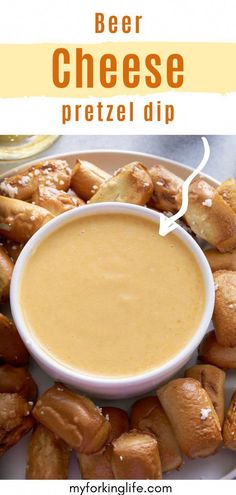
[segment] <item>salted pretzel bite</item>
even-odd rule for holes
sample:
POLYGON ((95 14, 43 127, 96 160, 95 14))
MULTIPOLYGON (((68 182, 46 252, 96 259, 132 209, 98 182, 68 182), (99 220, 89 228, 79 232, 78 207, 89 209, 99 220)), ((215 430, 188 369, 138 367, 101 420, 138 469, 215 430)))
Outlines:
POLYGON ((102 407, 102 412, 106 419, 110 422, 111 428, 110 435, 108 439, 108 442, 104 449, 99 453, 91 455, 82 454, 78 454, 78 461, 79 461, 82 479, 115 479, 112 471, 111 462, 112 446, 111 448, 110 442, 111 442, 125 432, 129 431, 129 420, 128 416, 126 412, 119 408, 113 407, 102 407))
POLYGON ((77 207, 84 204, 83 200, 81 200, 75 195, 71 195, 64 191, 59 190, 54 187, 46 186, 39 186, 37 190, 33 193, 32 198, 33 203, 44 208, 52 213, 52 215, 56 216, 64 212, 68 211, 77 207))
POLYGON ((26 243, 35 232, 46 223, 53 218, 53 215, 47 210, 38 206, 19 200, 0 196, 0 235, 19 243, 26 243))
POLYGON ((26 401, 23 397, 16 393, 0 393, 0 456, 4 454, 8 449, 14 445, 32 428, 34 421, 30 414, 32 406, 26 401))
POLYGON ((212 365, 204 364, 198 364, 193 366, 185 371, 185 377, 195 379, 199 381, 208 394, 211 400, 219 419, 221 427, 224 420, 224 391, 225 375, 224 371, 217 367, 212 365))
POLYGON ((9 297, 10 282, 14 266, 14 265, 11 259, 8 255, 4 248, 0 246, 0 302, 3 303, 7 301, 9 297))
POLYGON ((13 263, 15 263, 18 257, 24 246, 24 244, 22 244, 15 242, 10 239, 5 239, 7 238, 2 237, 0 241, 0 245, 2 246, 9 257, 13 263))
POLYGON ((89 203, 105 202, 109 202, 113 201, 130 203, 140 205, 145 205, 150 198, 153 191, 153 186, 151 178, 145 166, 138 162, 133 162, 117 170, 111 178, 102 183, 97 192, 92 197, 89 203))
POLYGON ((0 367, 0 393, 17 393, 27 400, 33 402, 37 399, 38 390, 37 386, 28 370, 23 367, 16 367, 6 364, 1 366, 0 367))
POLYGON ((154 396, 150 396, 139 400, 135 402, 132 408, 131 419, 131 426, 136 429, 143 431, 148 431, 154 434, 157 439, 163 473, 180 467, 182 463, 182 456, 171 426, 169 420, 162 407, 158 398, 154 396))
POLYGON ((80 197, 86 201, 90 199, 97 191, 103 182, 110 179, 110 174, 109 174, 92 163, 87 161, 82 160, 78 160, 72 172, 71 187, 76 193, 80 197))
POLYGON ((228 204, 224 200, 215 188, 214 188, 203 179, 199 179, 190 184, 189 188, 188 203, 188 209, 185 215, 186 222, 194 233, 214 246, 221 252, 230 251, 236 247, 236 214, 228 204))
POLYGON ((208 249, 204 251, 204 252, 213 273, 214 272, 220 270, 227 270, 236 271, 236 249, 231 252, 221 253, 216 249, 208 249))
POLYGON ((39 479, 43 480, 56 479, 68 479, 69 449, 65 442, 57 437, 52 432, 42 425, 38 424, 32 434, 29 444, 28 451, 28 458, 26 470, 26 479, 39 479))
POLYGON ((49 388, 38 400, 33 410, 33 415, 37 421, 41 423, 54 433, 64 440, 67 444, 73 448, 79 453, 91 454, 99 451, 105 445, 110 433, 110 424, 101 413, 100 409, 95 406, 93 402, 85 397, 73 392, 61 384, 56 383, 53 387, 49 388))
POLYGON ((224 200, 233 210, 236 214, 236 180, 232 178, 229 178, 217 187, 217 192, 222 196, 224 200))
POLYGON ((220 345, 216 339, 215 331, 210 331, 205 337, 201 343, 199 349, 199 358, 202 362, 211 364, 219 367, 225 369, 232 369, 232 370, 236 369, 236 347, 228 347, 220 345))
POLYGON ((29 200, 39 185, 51 186, 61 190, 67 191, 70 186, 72 171, 67 162, 62 160, 48 160, 29 167, 15 175, 4 179, 0 184, 0 194, 4 196, 21 200, 29 200))
POLYGON ((226 414, 226 416, 223 427, 223 437, 224 445, 228 448, 232 450, 236 451, 236 391, 235 391, 232 396, 228 410, 226 414))
POLYGON ((180 378, 171 381, 162 387, 157 392, 158 396, 172 426, 179 445, 183 453, 191 458, 206 457, 216 452, 220 445, 222 440, 219 420, 212 403, 206 391, 203 389, 198 381, 191 378, 180 378))
POLYGON ((150 199, 149 204, 151 207, 156 209, 159 211, 166 211, 174 213, 180 209, 182 200, 182 190, 183 180, 170 171, 160 164, 157 164, 149 169, 149 173, 152 179, 154 188, 153 193, 150 199))
POLYGON ((162 475, 161 468, 161 464, 157 440, 151 435, 145 432, 131 431, 132 432, 122 434, 118 439, 114 440, 112 444, 113 448, 112 455, 112 468, 115 479, 161 479, 162 475))
POLYGON ((236 271, 220 270, 213 273, 216 291, 215 292, 215 303, 213 315, 213 321, 215 329, 216 338, 220 345, 231 347, 236 347, 236 271))
POLYGON ((23 366, 27 364, 29 359, 29 354, 13 322, 6 316, 0 313, 0 362, 8 363, 14 366, 23 366))

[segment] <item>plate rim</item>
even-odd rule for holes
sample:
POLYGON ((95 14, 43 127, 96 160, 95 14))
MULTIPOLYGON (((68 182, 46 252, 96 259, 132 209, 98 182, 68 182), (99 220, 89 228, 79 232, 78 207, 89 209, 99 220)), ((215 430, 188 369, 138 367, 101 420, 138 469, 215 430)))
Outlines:
MULTIPOLYGON (((75 151, 77 150, 69 151, 64 153, 62 152, 44 156, 31 160, 9 169, 0 175, 0 181, 5 178, 10 177, 16 173, 21 171, 40 162, 55 159, 69 158, 74 156, 75 158, 81 156, 89 154, 91 156, 99 154, 112 154, 131 155, 129 156, 135 155, 139 156, 143 158, 150 158, 157 161, 161 162, 167 166, 172 164, 178 168, 178 167, 187 171, 191 172, 194 168, 187 165, 185 163, 150 153, 143 152, 132 150, 108 149, 102 149, 86 149, 75 151)), ((219 479, 226 480, 232 479, 236 477, 236 465, 235 468, 219 479)), ((221 181, 219 181, 210 175, 203 172, 201 175, 215 185, 219 185, 221 181)), ((8 165, 11 165, 10 161, 8 165)))

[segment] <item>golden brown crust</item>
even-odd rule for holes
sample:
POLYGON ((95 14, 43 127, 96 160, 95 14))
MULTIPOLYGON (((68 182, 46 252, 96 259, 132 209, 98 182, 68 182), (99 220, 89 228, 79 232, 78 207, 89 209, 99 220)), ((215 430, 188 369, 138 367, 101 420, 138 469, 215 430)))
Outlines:
POLYGON ((101 413, 100 409, 95 406, 92 401, 71 391, 61 384, 56 384, 50 388, 39 398, 33 410, 33 415, 37 421, 41 423, 49 429, 56 435, 58 435, 69 445, 80 453, 92 454, 99 451, 105 445, 110 433, 110 424, 101 413))
POLYGON ((153 396, 151 396, 139 400, 134 403, 131 414, 131 426, 136 429, 143 431, 148 431, 154 434, 157 439, 163 473, 180 467, 182 463, 182 456, 176 439, 168 418, 163 409, 158 398, 153 396))
POLYGON ((4 454, 7 450, 18 442, 32 427, 34 423, 33 419, 30 415, 31 409, 31 405, 24 399, 18 394, 14 393, 6 394, 8 393, 0 393, 0 456, 4 454))
POLYGON ((114 479, 111 464, 111 450, 110 442, 111 442, 125 432, 129 431, 129 419, 127 413, 123 410, 119 408, 113 407, 102 407, 102 412, 106 419, 110 422, 111 428, 110 434, 108 440, 108 445, 106 445, 102 452, 92 455, 78 454, 78 460, 80 467, 82 479, 114 479))
POLYGON ((235 391, 232 396, 229 408, 227 412, 223 428, 223 437, 224 445, 228 448, 232 450, 236 451, 236 391, 235 391))
POLYGON ((149 200, 153 191, 153 186, 151 178, 145 166, 138 162, 133 162, 117 170, 110 179, 102 183, 98 190, 88 203, 93 203, 109 201, 124 202, 140 205, 145 205, 149 200))
POLYGON ((78 160, 74 168, 73 169, 71 183, 71 187, 76 193, 81 198, 86 201, 90 199, 96 192, 104 181, 109 180, 111 176, 106 172, 95 165, 93 163, 82 160, 78 160))
POLYGON ((12 240, 1 237, 0 244, 4 249, 14 264, 16 262, 18 257, 22 250, 24 246, 24 244, 22 244, 12 241, 12 240))
POLYGON ((110 422, 111 428, 110 435, 108 441, 111 442, 125 432, 129 431, 129 418, 127 413, 123 409, 115 407, 102 407, 102 412, 106 419, 110 422))
POLYGON ((46 186, 39 186, 37 190, 33 194, 32 199, 33 203, 48 210, 52 215, 56 216, 84 204, 85 203, 75 195, 68 194, 67 192, 59 190, 54 187, 46 186))
POLYGON ((221 253, 216 249, 207 249, 204 253, 210 265, 212 272, 214 272, 220 270, 229 270, 236 271, 236 249, 231 252, 221 253))
POLYGON ((112 468, 115 479, 161 479, 162 475, 161 470, 161 465, 157 441, 153 436, 145 432, 132 431, 122 435, 117 439, 113 441, 112 464, 112 468))
POLYGON ((193 366, 185 371, 185 378, 192 378, 199 381, 208 394, 211 400, 219 419, 221 427, 224 420, 224 392, 225 374, 222 370, 215 366, 206 364, 193 366))
POLYGON ((217 188, 217 192, 222 196, 224 200, 233 210, 236 214, 236 183, 235 179, 231 178, 230 178, 225 181, 219 186, 217 188))
POLYGON ((10 284, 11 279, 14 266, 14 265, 12 261, 6 252, 4 248, 0 246, 0 302, 2 303, 6 302, 9 298, 9 294, 10 284))
POLYGON ((0 313, 0 362, 5 362, 14 366, 23 366, 27 364, 29 359, 29 354, 23 342, 20 337, 18 332, 13 322, 9 318, 4 315, 0 313))
POLYGON ((28 459, 26 471, 26 479, 68 479, 69 450, 67 445, 50 431, 42 425, 37 425, 30 440, 28 451, 28 459))
POLYGON ((82 479, 100 480, 101 479, 114 479, 111 463, 111 459, 112 449, 111 445, 107 445, 103 452, 96 454, 90 455, 82 454, 78 454, 77 456, 80 468, 81 476, 82 479))
POLYGON ((199 350, 199 359, 205 363, 208 363, 219 367, 225 369, 236 369, 236 347, 229 347, 223 346, 218 343, 216 339, 215 332, 211 330, 205 337, 201 343, 199 350))
POLYGON ((180 209, 182 201, 182 190, 183 180, 170 171, 160 164, 157 164, 149 169, 149 173, 152 179, 154 188, 152 196, 149 202, 149 206, 159 211, 166 211, 174 213, 180 209))
POLYGON ((21 200, 27 200, 31 199, 32 195, 39 185, 51 186, 61 190, 67 191, 69 189, 72 173, 71 169, 66 161, 58 160, 49 160, 27 168, 18 174, 4 179, 0 184, 0 194, 4 196, 21 200))
POLYGON ((173 380, 159 389, 157 393, 163 407, 169 419, 181 449, 185 455, 191 458, 206 457, 216 452, 220 445, 222 440, 219 420, 212 403, 206 391, 203 389, 198 381, 191 378, 182 378, 173 380))
POLYGON ((185 220, 195 234, 214 246, 221 252, 230 251, 236 247, 236 214, 215 189, 202 179, 198 179, 191 184, 189 188, 189 198, 188 209, 185 215, 185 220))
POLYGON ((46 223, 53 218, 53 215, 47 210, 38 206, 19 200, 0 196, 0 235, 19 243, 26 243, 35 232, 46 223))
POLYGON ((0 393, 17 393, 28 401, 35 402, 37 398, 38 390, 37 386, 32 377, 26 368, 22 367, 17 367, 17 368, 7 364, 0 366, 0 393))
POLYGON ((236 272, 232 271, 220 270, 213 273, 216 291, 215 292, 215 305, 213 315, 213 321, 215 329, 216 338, 220 345, 231 347, 236 346, 236 272))

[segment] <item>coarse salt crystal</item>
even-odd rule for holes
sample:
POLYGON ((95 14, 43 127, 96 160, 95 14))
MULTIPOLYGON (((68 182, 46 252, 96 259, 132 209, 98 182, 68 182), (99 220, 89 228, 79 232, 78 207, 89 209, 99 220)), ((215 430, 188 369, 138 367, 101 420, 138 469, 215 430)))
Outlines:
POLYGON ((231 309, 232 309, 236 306, 234 305, 236 304, 232 303, 227 306, 231 309))
POLYGON ((34 175, 37 176, 41 173, 40 172, 37 168, 34 172, 34 175))
POLYGON ((7 183, 3 181, 0 185, 0 190, 3 194, 4 193, 11 198, 14 198, 18 191, 18 188, 16 187, 14 187, 7 183))
POLYGON ((60 185, 64 185, 64 181, 62 180, 60 180, 59 183, 60 185))
POLYGON ((21 183, 24 187, 25 186, 29 183, 30 179, 28 176, 23 176, 21 179, 21 183))
POLYGON ((156 185, 161 186, 165 185, 164 184, 164 183, 160 181, 156 181, 156 185))
POLYGON ((119 456, 120 460, 123 461, 123 456, 119 456))
POLYGON ((210 207, 212 206, 212 199, 208 198, 209 199, 205 199, 202 203, 203 206, 210 207))
POLYGON ((106 413, 105 418, 108 422, 110 418, 109 419, 109 414, 107 414, 106 413))
POLYGON ((30 218, 33 222, 36 218, 33 214, 30 218))
POLYGON ((200 419, 202 420, 206 420, 208 418, 210 411, 211 413, 211 408, 202 408, 200 412, 200 419))
POLYGON ((219 287, 219 286, 216 282, 215 284, 215 291, 217 291, 219 287))

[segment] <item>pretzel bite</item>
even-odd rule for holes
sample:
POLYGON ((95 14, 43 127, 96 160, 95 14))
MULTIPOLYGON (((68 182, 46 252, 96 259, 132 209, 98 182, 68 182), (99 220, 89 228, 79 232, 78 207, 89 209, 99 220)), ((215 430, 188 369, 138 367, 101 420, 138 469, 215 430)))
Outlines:
POLYGON ((221 252, 230 251, 236 247, 236 215, 232 209, 224 200, 220 194, 215 189, 202 179, 198 179, 191 184, 189 188, 189 198, 188 209, 185 215, 185 220, 194 233, 214 246, 221 252))
POLYGON ((225 369, 236 369, 236 347, 228 347, 220 345, 216 339, 215 332, 211 330, 205 337, 202 341, 199 348, 199 358, 202 362, 211 364, 219 367, 225 369))
POLYGON ((102 412, 106 419, 110 422, 111 428, 109 439, 109 442, 111 442, 122 434, 129 431, 129 419, 128 415, 123 409, 115 407, 102 407, 102 412))
POLYGON ((40 398, 37 402, 33 410, 33 415, 37 421, 41 423, 49 429, 56 435, 60 436, 65 442, 79 453, 91 454, 99 451, 105 445, 110 433, 110 424, 101 413, 100 409, 96 407, 92 401, 71 391, 61 384, 56 383, 53 387, 49 388, 40 398))
POLYGON ((4 315, 0 313, 0 362, 5 362, 12 365, 17 366, 23 366, 27 364, 29 359, 29 355, 27 350, 23 342, 20 337, 18 332, 13 322, 9 318, 4 315))
POLYGON ((17 367, 17 368, 7 364, 0 366, 0 393, 17 393, 28 401, 36 402, 38 391, 37 386, 32 377, 26 368, 22 367, 17 367))
POLYGON ((81 160, 78 160, 72 172, 71 187, 76 193, 81 198, 86 201, 90 199, 96 192, 104 181, 109 180, 111 176, 106 172, 95 165, 89 162, 81 160))
POLYGON ((34 192, 38 187, 40 185, 51 186, 65 191, 69 190, 72 172, 72 171, 67 162, 60 160, 49 160, 27 168, 18 174, 4 179, 0 184, 0 194, 4 196, 21 200, 29 200, 34 192))
POLYGON ((228 448, 232 450, 236 451, 236 391, 235 391, 232 396, 229 408, 227 412, 223 427, 223 437, 224 445, 228 448))
POLYGON ((44 208, 49 211, 55 216, 56 216, 66 211, 68 211, 77 207, 84 204, 84 202, 74 195, 73 196, 64 191, 58 190, 54 187, 46 186, 39 186, 39 188, 34 192, 32 197, 33 203, 44 208))
POLYGON ((10 282, 14 266, 13 262, 12 261, 4 249, 0 245, 0 302, 3 303, 7 301, 9 297, 10 282))
POLYGON ((215 305, 213 315, 213 321, 215 328, 216 338, 219 343, 224 346, 232 347, 236 346, 236 272, 232 271, 221 270, 213 273, 216 288, 215 295, 215 305))
POLYGON ((28 402, 24 399, 18 394, 14 393, 0 393, 0 456, 5 453, 8 449, 17 443, 32 427, 34 423, 33 419, 30 415, 31 407, 28 402))
POLYGON ((46 223, 53 218, 53 215, 47 210, 39 206, 35 205, 19 200, 0 196, 0 235, 19 243, 26 243, 35 232, 46 223))
POLYGON ((224 200, 233 210, 236 214, 236 183, 235 179, 231 178, 230 178, 225 181, 219 186, 217 188, 217 192, 222 196, 224 200))
POLYGON ((219 447, 222 439, 220 423, 212 403, 206 391, 203 389, 198 381, 191 378, 179 378, 172 381, 165 385, 157 391, 158 396, 172 426, 182 452, 190 458, 205 457, 215 453, 219 447))
POLYGON ((115 479, 161 479, 162 475, 160 458, 158 448, 157 440, 151 435, 145 432, 131 431, 132 432, 122 434, 119 438, 113 441, 112 464, 112 468, 115 479))
POLYGON ((154 188, 152 196, 149 202, 149 206, 158 210, 159 211, 168 211, 174 213, 180 209, 182 201, 182 190, 183 180, 170 171, 160 164, 157 164, 149 169, 149 173, 152 179, 154 188))
POLYGON ((204 253, 210 265, 212 272, 214 272, 220 270, 229 270, 236 271, 236 249, 231 252, 221 253, 216 249, 207 249, 204 253))
POLYGON ((89 202, 92 203, 111 201, 124 202, 140 205, 145 205, 151 197, 153 190, 153 186, 151 178, 144 165, 138 162, 133 162, 117 170, 110 179, 102 183, 98 190, 94 195, 89 202))
POLYGON ((162 407, 158 398, 153 396, 151 396, 139 400, 132 406, 131 421, 131 426, 136 429, 143 431, 148 431, 154 434, 157 439, 163 473, 180 467, 182 463, 182 456, 170 423, 162 407))
POLYGON ((65 442, 57 437, 49 430, 42 425, 38 424, 32 434, 29 445, 28 452, 28 460, 26 470, 26 479, 39 479, 43 480, 56 479, 68 479, 69 449, 65 442))
POLYGON ((110 435, 108 439, 108 443, 102 451, 102 452, 92 455, 78 454, 78 458, 82 479, 114 479, 111 464, 111 457, 112 449, 110 443, 111 442, 125 432, 129 431, 129 420, 128 416, 126 412, 119 408, 113 407, 102 407, 102 412, 106 419, 110 422, 111 428, 110 435))
POLYGON ((224 371, 213 365, 204 364, 202 365, 197 365, 193 366, 185 371, 185 378, 192 378, 199 381, 208 394, 211 400, 219 419, 221 426, 222 426, 224 419, 224 389, 225 375, 224 371))
POLYGON ((0 243, 10 258, 13 263, 15 263, 20 253, 24 246, 24 245, 2 237, 0 243))

